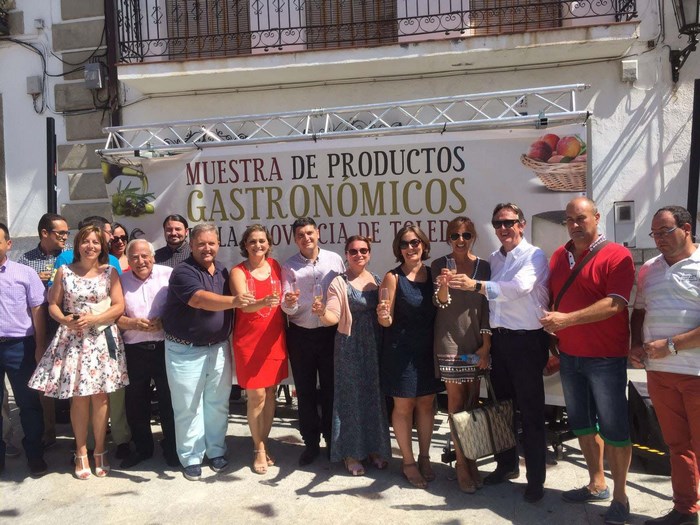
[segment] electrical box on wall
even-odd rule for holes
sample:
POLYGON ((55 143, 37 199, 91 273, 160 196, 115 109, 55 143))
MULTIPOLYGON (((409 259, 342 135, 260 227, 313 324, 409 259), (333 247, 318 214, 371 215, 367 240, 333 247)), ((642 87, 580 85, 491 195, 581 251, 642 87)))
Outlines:
POLYGON ((634 233, 635 229, 635 205, 634 201, 618 201, 614 203, 614 230, 615 242, 623 245, 629 248, 636 248, 636 238, 634 233))
POLYGON ((102 64, 98 62, 90 62, 85 65, 84 75, 85 79, 85 87, 88 89, 102 89, 104 86, 104 76, 102 66, 102 64))
POLYGON ((42 77, 37 75, 38 76, 31 76, 26 78, 26 90, 27 94, 34 96, 35 95, 40 95, 43 90, 43 86, 42 77))

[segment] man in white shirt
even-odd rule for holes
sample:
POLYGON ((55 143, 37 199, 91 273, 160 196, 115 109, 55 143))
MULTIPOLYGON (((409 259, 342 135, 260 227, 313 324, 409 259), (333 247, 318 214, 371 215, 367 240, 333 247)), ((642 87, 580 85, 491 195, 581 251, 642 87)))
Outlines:
POLYGON ((660 518, 647 520, 646 525, 698 525, 698 459, 700 455, 700 300, 700 251, 694 243, 692 232, 693 217, 686 209, 679 206, 668 206, 657 211, 652 220, 651 234, 661 254, 645 263, 639 271, 637 292, 632 316, 630 360, 635 367, 647 369, 648 390, 666 442, 670 450, 674 507, 670 513, 660 518))
POLYGON ((306 447, 299 459, 299 464, 303 466, 313 462, 320 453, 319 441, 322 434, 328 448, 330 446, 334 388, 333 352, 336 327, 325 327, 311 310, 314 299, 314 287, 319 284, 324 304, 327 289, 331 281, 345 270, 343 260, 338 254, 318 248, 319 232, 313 219, 307 217, 298 219, 292 225, 295 240, 300 252, 290 258, 283 264, 284 298, 281 308, 288 316, 287 347, 298 399, 299 430, 306 447), (320 418, 318 411, 319 403, 321 407, 320 418))
MULTIPOLYGON (((462 288, 484 294, 489 301, 492 336, 491 354, 492 362, 491 380, 498 400, 512 399, 521 413, 522 442, 527 473, 527 485, 523 499, 531 503, 541 500, 544 494, 546 448, 543 371, 548 359, 549 336, 544 331, 539 321, 540 313, 549 303, 548 281, 549 273, 547 258, 543 251, 527 242, 523 236, 526 222, 522 210, 514 203, 501 203, 496 206, 492 215, 492 224, 502 247, 490 255, 491 281, 477 281, 465 278, 462 288)), ((516 447, 495 455, 498 467, 483 480, 486 485, 495 484, 519 477, 519 459, 516 447)))

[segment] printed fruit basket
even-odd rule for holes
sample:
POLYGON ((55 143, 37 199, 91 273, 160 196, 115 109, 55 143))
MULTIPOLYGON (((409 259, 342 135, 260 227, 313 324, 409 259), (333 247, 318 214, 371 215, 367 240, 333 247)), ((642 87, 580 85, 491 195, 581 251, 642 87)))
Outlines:
POLYGON ((521 155, 521 162, 535 173, 546 188, 552 191, 572 192, 585 191, 586 187, 587 157, 586 143, 577 135, 565 136, 561 138, 554 134, 547 134, 531 144, 528 153, 521 155))

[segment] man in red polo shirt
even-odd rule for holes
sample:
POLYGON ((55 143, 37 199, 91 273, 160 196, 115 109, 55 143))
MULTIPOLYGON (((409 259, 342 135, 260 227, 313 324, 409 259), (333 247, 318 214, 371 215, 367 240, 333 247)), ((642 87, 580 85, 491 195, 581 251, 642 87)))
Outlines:
POLYGON ((541 320, 545 330, 558 335, 561 364, 560 372, 570 426, 578 438, 589 472, 590 480, 588 486, 563 492, 564 501, 576 503, 606 500, 610 497, 603 469, 603 452, 606 451, 614 484, 613 501, 605 515, 605 524, 624 524, 629 518, 629 503, 625 488, 631 455, 626 393, 627 377, 626 367, 629 348, 629 321, 627 308, 635 275, 634 264, 629 250, 617 244, 608 242, 598 231, 600 215, 593 201, 583 196, 570 201, 566 208, 566 223, 571 240, 555 252, 550 261, 550 291, 554 303, 570 276, 580 265, 581 269, 564 292, 555 311, 547 313, 541 320), (595 252, 591 259, 583 261, 590 252, 595 252))

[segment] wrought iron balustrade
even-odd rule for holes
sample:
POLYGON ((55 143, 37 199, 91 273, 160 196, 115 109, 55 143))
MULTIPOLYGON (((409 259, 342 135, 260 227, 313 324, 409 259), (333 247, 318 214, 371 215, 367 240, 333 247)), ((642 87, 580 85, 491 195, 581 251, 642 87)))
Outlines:
POLYGON ((127 63, 150 61, 221 57, 275 51, 293 51, 366 46, 468 36, 491 35, 570 26, 610 23, 634 19, 637 15, 635 0, 601 0, 579 1, 547 0, 113 0, 118 28, 119 61, 127 63))

